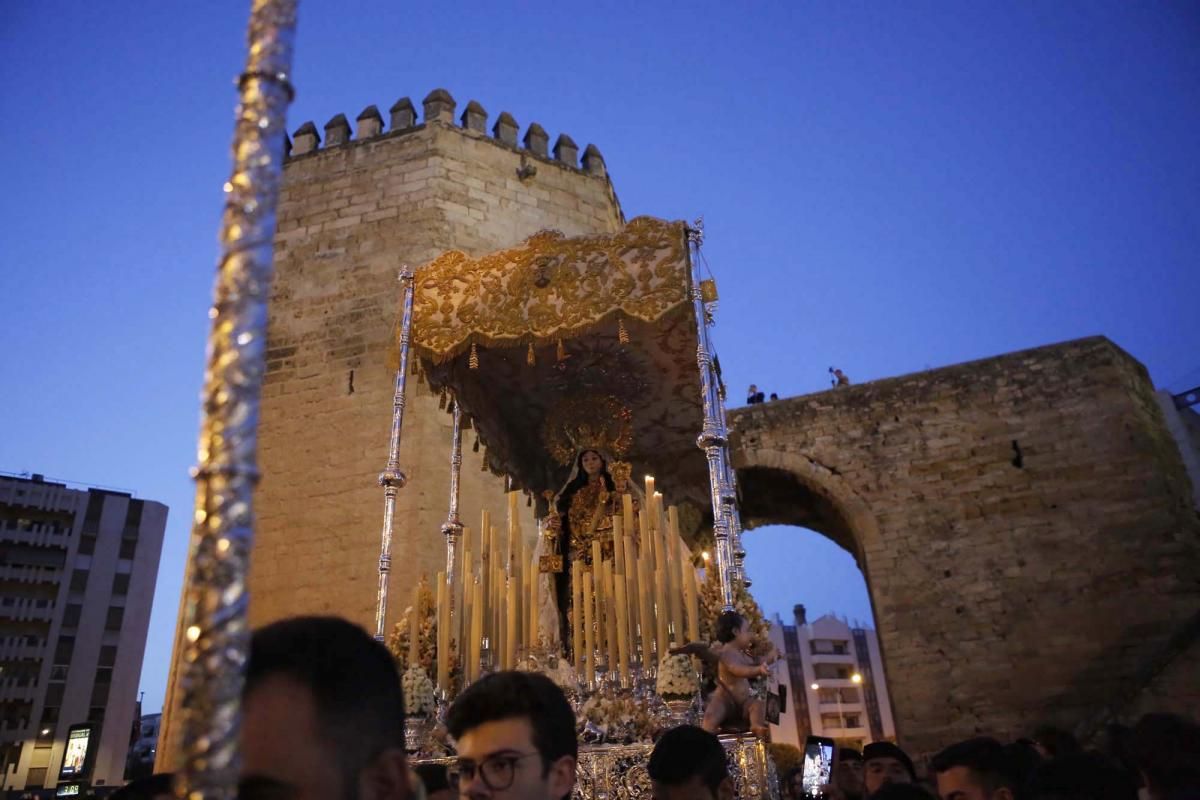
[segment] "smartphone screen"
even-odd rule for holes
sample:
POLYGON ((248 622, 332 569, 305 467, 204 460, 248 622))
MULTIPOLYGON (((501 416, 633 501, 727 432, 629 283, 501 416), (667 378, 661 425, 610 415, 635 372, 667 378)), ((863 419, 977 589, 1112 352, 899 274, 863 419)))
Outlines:
POLYGON ((817 798, 822 786, 830 783, 834 750, 834 742, 831 738, 808 736, 805 745, 802 778, 803 793, 808 797, 817 798))

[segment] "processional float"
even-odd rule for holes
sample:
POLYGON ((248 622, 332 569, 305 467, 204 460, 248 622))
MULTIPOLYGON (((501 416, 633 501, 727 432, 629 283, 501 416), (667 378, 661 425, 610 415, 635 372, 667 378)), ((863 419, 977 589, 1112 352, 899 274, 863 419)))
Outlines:
MULTIPOLYGON (((616 703, 635 708, 652 700, 654 675, 672 643, 696 637, 699 624, 694 546, 701 531, 711 526, 719 607, 732 609, 742 589, 740 531, 720 377, 709 335, 716 290, 699 276, 702 226, 639 217, 616 234, 572 239, 547 231, 518 247, 476 260, 452 251, 417 271, 402 270, 395 392, 387 462, 379 480, 385 494, 375 634, 385 638, 394 504, 406 481, 398 461, 408 376, 417 369, 453 413, 445 570, 438 583, 437 688, 443 703, 457 687, 497 665, 546 668, 556 660, 574 678, 580 715, 616 703), (466 538, 458 510, 463 431, 469 425, 486 451, 486 466, 509 480, 511 521, 517 491, 538 502, 539 532, 533 553, 497 555, 497 538, 482 524, 478 541, 466 538), (585 451, 611 456, 596 513, 572 515, 574 502, 564 505, 563 481, 572 460, 585 494, 585 451), (631 477, 634 467, 648 475, 645 494, 631 477), (512 620, 512 601, 526 612, 512 620)), ((257 480, 256 431, 265 349, 275 212, 284 153, 295 0, 254 0, 238 110, 209 340, 196 480, 197 496, 190 556, 193 568, 185 593, 182 797, 235 797, 242 672, 249 642, 246 583, 253 532, 253 488, 257 480)), ((649 794, 643 767, 650 748, 644 741, 611 742, 582 752, 578 796, 649 794)), ((741 797, 776 795, 773 769, 761 741, 737 736, 725 739, 741 797)), ((598 742, 597 726, 583 719, 583 732, 598 742)))
MULTIPOLYGON (((716 296, 714 282, 700 278, 702 226, 641 217, 612 234, 570 238, 545 231, 514 247, 477 258, 452 250, 414 271, 402 271, 393 414, 387 465, 379 481, 386 490, 375 635, 387 637, 387 574, 395 491, 403 482, 397 462, 409 374, 420 374, 452 415, 445 569, 436 577, 437 601, 415 598, 388 642, 404 667, 411 729, 419 740, 425 715, 490 669, 532 669, 550 674, 574 701, 587 747, 580 758, 580 792, 638 793, 637 774, 619 767, 646 757, 653 732, 670 723, 694 718, 695 670, 688 656, 670 655, 672 648, 701 638, 701 628, 740 597, 740 530, 719 371, 709 336, 716 296), (473 430, 486 468, 508 480, 508 541, 485 510, 476 536, 458 515, 463 429, 473 430), (716 564, 706 571, 718 599, 702 615, 696 563, 710 527, 716 564), (517 529, 516 503, 521 493, 535 503, 539 529, 533 548, 517 529)), ((770 792, 762 745, 749 737, 726 739, 742 777, 743 794, 770 792)), ((412 749, 428 756, 440 748, 414 741, 412 749)))

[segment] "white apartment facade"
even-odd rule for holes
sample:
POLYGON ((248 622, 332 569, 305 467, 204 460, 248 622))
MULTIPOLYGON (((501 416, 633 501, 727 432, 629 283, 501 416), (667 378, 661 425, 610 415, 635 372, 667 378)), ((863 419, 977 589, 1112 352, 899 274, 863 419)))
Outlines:
POLYGON ((133 498, 129 493, 94 488, 76 489, 42 478, 0 474, 0 788, 18 790, 52 788, 69 781, 94 786, 121 785, 135 721, 138 687, 167 515, 165 504, 133 498), (68 737, 74 732, 75 744, 68 748, 68 737), (78 745, 87 740, 85 752, 78 745))
POLYGON ((895 740, 896 734, 877 636, 873 629, 827 614, 809 624, 803 605, 794 607, 794 624, 787 624, 777 615, 771 626, 771 639, 785 659, 775 674, 780 684, 787 686, 787 703, 778 724, 771 726, 772 740, 803 747, 807 735, 831 737, 840 745, 857 749, 872 741, 895 740))

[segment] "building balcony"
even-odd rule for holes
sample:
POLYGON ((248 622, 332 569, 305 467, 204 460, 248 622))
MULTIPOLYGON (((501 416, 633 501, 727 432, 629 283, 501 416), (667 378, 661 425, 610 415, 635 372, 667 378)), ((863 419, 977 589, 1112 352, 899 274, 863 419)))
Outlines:
POLYGON ((65 551, 68 547, 70 536, 69 531, 63 531, 55 532, 47 530, 14 530, 4 532, 3 539, 9 542, 57 549, 65 551))
POLYGON ((852 653, 841 654, 831 653, 812 653, 810 659, 812 664, 832 663, 830 664, 848 665, 857 666, 857 657, 852 653))

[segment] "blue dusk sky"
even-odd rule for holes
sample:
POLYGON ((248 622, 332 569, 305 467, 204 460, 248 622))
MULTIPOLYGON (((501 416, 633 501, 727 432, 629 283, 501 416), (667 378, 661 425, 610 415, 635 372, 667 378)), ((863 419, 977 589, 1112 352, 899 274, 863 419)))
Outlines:
MULTIPOLYGON (((445 86, 460 104, 477 98, 494 118, 502 111, 602 149, 627 217, 706 218, 706 256, 722 288, 716 340, 734 397, 751 383, 786 397, 826 389, 830 364, 861 382, 1096 334, 1106 335, 1147 366, 1157 386, 1180 390, 1200 383, 1200 6, 1192 2, 971 2, 420 3, 305 0, 301 5, 290 128, 358 111, 445 86)), ((0 195, 0 305, 3 315, 0 469, 124 488, 172 507, 142 678, 148 710, 162 702, 187 540, 203 356, 223 183, 228 175, 236 76, 243 62, 247 2, 81 2, 8 0, 0 17, 0 151, 6 189, 0 195)), ((788 612, 794 603, 867 621, 871 613, 862 579, 849 556, 817 534, 786 528, 754 531, 746 539, 756 594, 768 612, 788 612)))

